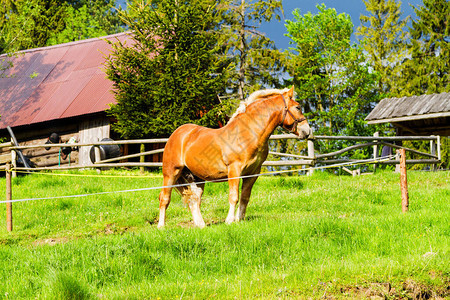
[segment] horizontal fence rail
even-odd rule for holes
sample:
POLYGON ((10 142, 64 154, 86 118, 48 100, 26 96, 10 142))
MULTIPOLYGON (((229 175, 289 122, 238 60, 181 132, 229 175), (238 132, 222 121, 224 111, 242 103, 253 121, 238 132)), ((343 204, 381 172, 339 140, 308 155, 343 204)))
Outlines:
MULTIPOLYGON (((270 151, 269 154, 281 157, 281 160, 273 160, 265 161, 263 166, 274 167, 299 166, 306 166, 313 167, 317 165, 323 165, 357 161, 348 157, 338 158, 337 157, 353 150, 370 147, 373 147, 373 155, 370 159, 376 159, 378 157, 378 146, 386 146, 396 149, 404 149, 408 152, 426 157, 423 159, 412 159, 406 160, 406 164, 430 164, 435 165, 441 162, 440 147, 440 136, 379 136, 376 134, 373 136, 315 136, 307 140, 307 151, 308 155, 303 155, 292 153, 285 153, 270 151), (313 144, 321 140, 336 140, 359 141, 364 143, 349 146, 334 152, 320 154, 315 151, 313 144), (430 141, 430 153, 420 151, 393 144, 396 141, 430 141)), ((94 163, 85 165, 75 165, 52 167, 45 167, 27 168, 14 166, 14 170, 27 171, 34 170, 38 171, 45 170, 65 170, 85 168, 143 167, 161 167, 163 162, 124 162, 124 160, 162 153, 164 148, 148 151, 100 160, 96 150, 96 158, 94 163)), ((94 146, 97 150, 101 145, 159 144, 163 144, 167 142, 169 138, 159 138, 157 139, 144 139, 112 141, 102 141, 93 143, 55 144, 50 144, 18 146, 10 142, 0 144, 0 149, 7 149, 6 153, 0 154, 0 170, 5 169, 5 164, 9 162, 15 162, 16 158, 15 152, 27 149, 55 147, 90 147, 94 146)), ((272 141, 287 139, 299 139, 295 134, 277 134, 270 137, 272 141)), ((380 164, 399 164, 398 160, 376 162, 380 164)))

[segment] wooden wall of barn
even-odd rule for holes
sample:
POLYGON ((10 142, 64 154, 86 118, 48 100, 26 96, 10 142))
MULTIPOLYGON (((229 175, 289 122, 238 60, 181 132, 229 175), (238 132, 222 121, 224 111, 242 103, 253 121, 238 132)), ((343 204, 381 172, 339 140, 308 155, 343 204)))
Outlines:
MULTIPOLYGON (((104 138, 110 138, 110 121, 106 118, 93 118, 91 119, 87 119, 80 122, 79 129, 79 143, 91 143, 100 141, 104 138)), ((90 158, 89 154, 91 147, 80 147, 79 152, 79 164, 84 166, 91 164, 90 158)))
MULTIPOLYGON (((76 137, 79 143, 87 143, 100 141, 102 139, 110 136, 110 120, 103 114, 99 115, 87 116, 83 118, 78 118, 59 120, 28 126, 24 126, 12 129, 20 145, 35 145, 44 144, 50 135, 54 132, 59 134, 64 144, 72 137, 76 137)), ((48 150, 41 148, 24 149, 23 154, 28 157, 35 167, 64 166, 71 164, 80 164, 84 165, 91 164, 89 156, 90 146, 84 146, 76 151, 72 151, 66 159, 62 159, 60 151, 58 147, 53 147, 48 150)), ((9 135, 6 130, 2 130, 0 134, 9 140, 9 135)), ((0 148, 0 156, 5 155, 0 148)), ((3 149, 3 152, 8 151, 8 149, 3 149)))

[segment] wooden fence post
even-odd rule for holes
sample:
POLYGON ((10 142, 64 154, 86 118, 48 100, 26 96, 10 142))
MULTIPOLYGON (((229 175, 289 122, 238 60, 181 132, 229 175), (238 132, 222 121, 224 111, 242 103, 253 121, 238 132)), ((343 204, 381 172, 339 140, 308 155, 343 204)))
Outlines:
MULTIPOLYGON (((13 170, 16 169, 17 165, 17 155, 16 151, 12 150, 11 151, 11 161, 13 170)), ((13 178, 17 177, 17 173, 16 171, 12 171, 12 176, 13 178)))
MULTIPOLYGON (((6 201, 12 200, 12 196, 11 175, 11 165, 8 163, 6 166, 6 201)), ((6 218, 7 232, 11 232, 13 228, 12 217, 12 204, 11 202, 7 202, 6 205, 6 218)))
MULTIPOLYGON (((435 140, 430 140, 430 154, 435 155, 436 155, 437 149, 437 144, 435 140)), ((430 168, 432 171, 436 171, 437 169, 437 164, 432 164, 431 166, 430 164, 430 168)))
MULTIPOLYGON (((378 146, 377 144, 373 146, 373 158, 375 161, 378 157, 378 146)), ((373 165, 373 170, 375 174, 377 168, 377 164, 375 162, 373 165)), ((374 137, 379 137, 379 133, 378 131, 373 134, 374 137)), ((374 142, 378 142, 378 140, 374 140, 374 142)))
MULTIPOLYGON (((140 146, 140 152, 141 154, 145 152, 145 145, 143 142, 140 146)), ((145 157, 146 156, 142 155, 140 157, 140 163, 145 163, 145 157)), ((144 174, 144 168, 142 165, 140 168, 140 173, 143 174, 144 174)))
MULTIPOLYGON (((310 167, 314 167, 315 165, 314 147, 314 141, 312 139, 308 139, 307 141, 308 149, 308 158, 311 159, 312 163, 308 166, 310 167)), ((312 175, 314 172, 314 170, 309 170, 307 173, 307 175, 312 175)))
MULTIPOLYGON (((101 152, 99 144, 94 146, 95 162, 98 162, 102 160, 101 156, 101 152)), ((101 172, 101 168, 97 168, 96 170, 99 175, 101 172)))
POLYGON ((437 154, 439 162, 441 162, 441 140, 439 134, 437 137, 437 154))
POLYGON ((405 149, 401 149, 397 150, 397 152, 400 156, 400 183, 401 187, 402 203, 402 212, 404 213, 408 211, 409 207, 409 199, 407 183, 406 159, 406 153, 405 149))

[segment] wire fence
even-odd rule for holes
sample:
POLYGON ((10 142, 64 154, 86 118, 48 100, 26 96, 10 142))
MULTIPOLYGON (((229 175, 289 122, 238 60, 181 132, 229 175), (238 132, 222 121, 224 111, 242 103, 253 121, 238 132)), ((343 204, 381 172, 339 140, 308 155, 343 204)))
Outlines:
MULTIPOLYGON (((363 160, 315 167, 311 167, 304 169, 296 169, 272 171, 262 173, 240 176, 224 179, 213 180, 193 182, 178 184, 167 186, 159 186, 136 189, 134 189, 89 193, 74 195, 54 196, 50 197, 32 198, 16 199, 2 200, 0 203, 10 203, 31 201, 40 200, 47 200, 69 198, 75 198, 99 195, 145 191, 154 190, 158 190, 164 188, 175 188, 193 185, 198 185, 207 183, 222 182, 232 179, 243 179, 247 178, 282 174, 287 173, 291 173, 299 171, 306 171, 322 169, 343 167, 344 166, 354 166, 364 164, 371 164, 389 161, 396 157, 396 155, 389 155, 391 156, 382 157, 375 159, 363 160)), ((33 173, 36 174, 42 174, 56 176, 86 176, 88 175, 52 173, 33 173)), ((93 175, 90 175, 94 177, 113 178, 122 177, 124 176, 93 175)), ((140 176, 144 178, 150 176, 140 176)), ((12 171, 11 169, 6 172, 12 171)))
MULTIPOLYGON (((0 148, 9 148, 12 161, 6 161, 2 169, 6 173, 6 199, 0 202, 6 204, 7 216, 7 230, 12 232, 12 203, 31 201, 70 198, 76 198, 117 193, 128 193, 186 186, 201 184, 208 182, 221 182, 231 179, 242 179, 252 177, 283 174, 303 171, 311 174, 317 169, 342 168, 355 176, 359 173, 348 169, 345 167, 372 164, 400 164, 401 175, 402 197, 402 211, 407 212, 408 200, 403 199, 405 193, 407 199, 406 172, 406 163, 417 163, 436 164, 440 162, 440 136, 408 137, 380 137, 376 135, 372 137, 338 137, 320 136, 307 140, 307 156, 292 153, 270 152, 272 156, 288 157, 294 160, 266 161, 264 165, 269 166, 303 166, 301 168, 267 171, 263 173, 216 180, 184 183, 167 186, 156 186, 144 188, 70 195, 34 198, 12 199, 12 193, 11 174, 18 172, 31 172, 31 174, 48 174, 54 176, 79 176, 79 174, 48 173, 42 171, 48 171, 87 168, 135 166, 148 166, 148 163, 138 164, 110 163, 117 160, 123 160, 124 156, 116 158, 100 159, 97 149, 95 162, 91 165, 49 168, 35 168, 11 166, 10 162, 15 163, 15 154, 26 148, 49 147, 67 147, 67 144, 20 146, 17 142, 0 144, 0 148), (371 141, 365 143, 349 146, 340 150, 324 154, 315 153, 314 146, 314 141, 321 140, 338 140, 371 141), (331 158, 363 147, 373 147, 373 157, 369 159, 357 160, 347 158, 341 159, 331 158), (394 141, 402 141, 405 140, 422 140, 430 141, 430 154, 413 149, 409 149, 392 143, 394 141), (390 147, 397 150, 402 156, 391 155, 379 156, 379 146, 390 147), (406 151, 427 157, 427 159, 406 161, 406 151)), ((103 145, 118 145, 126 143, 160 143, 165 141, 161 139, 155 140, 113 141, 83 144, 75 144, 70 147, 78 147, 89 146, 98 148, 103 145)), ((131 155, 137 157, 164 152, 163 148, 131 155)), ((295 135, 273 135, 270 140, 285 139, 297 139, 295 135)), ((161 163, 152 163, 151 166, 161 166, 161 163)))

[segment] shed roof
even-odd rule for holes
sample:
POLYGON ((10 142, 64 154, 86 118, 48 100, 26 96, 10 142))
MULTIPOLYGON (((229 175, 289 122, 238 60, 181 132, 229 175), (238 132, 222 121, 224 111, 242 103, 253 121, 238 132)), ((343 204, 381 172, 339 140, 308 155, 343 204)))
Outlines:
POLYGON ((450 93, 439 93, 441 94, 436 94, 416 96, 397 98, 386 98, 380 101, 366 118, 369 124, 398 122, 449 117, 450 115, 450 93))
POLYGON ((111 47, 105 40, 118 40, 122 42, 131 38, 125 33, 113 35, 23 51, 12 57, 0 56, 0 64, 11 60, 14 66, 6 71, 0 77, 0 130, 8 126, 13 127, 90 114, 104 111, 108 108, 108 104, 116 102, 112 91, 113 82, 106 78, 104 71, 105 56, 110 53, 111 47))

